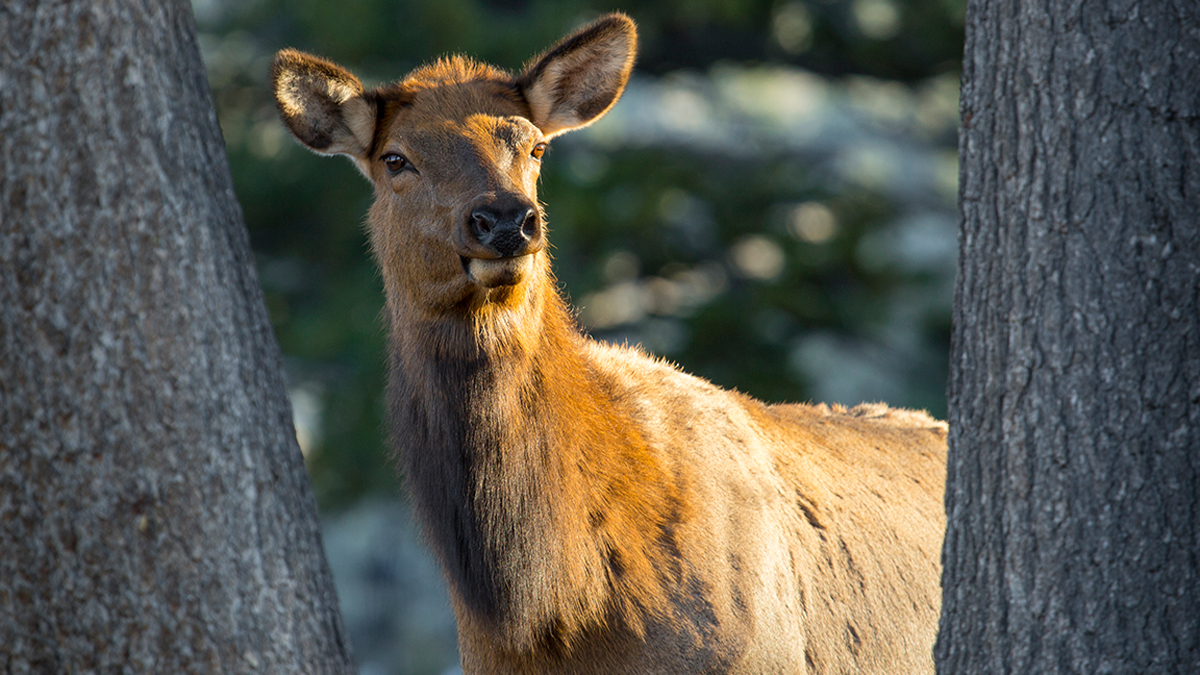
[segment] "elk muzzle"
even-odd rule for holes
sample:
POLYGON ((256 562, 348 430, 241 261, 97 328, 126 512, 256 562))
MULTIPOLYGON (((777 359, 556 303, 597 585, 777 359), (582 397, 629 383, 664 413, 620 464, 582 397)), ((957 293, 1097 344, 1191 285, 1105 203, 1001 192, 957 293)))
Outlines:
POLYGON ((462 255, 464 270, 476 283, 488 288, 519 283, 530 267, 530 256, 546 247, 540 212, 531 201, 521 196, 507 194, 476 205, 469 210, 462 228, 462 255))

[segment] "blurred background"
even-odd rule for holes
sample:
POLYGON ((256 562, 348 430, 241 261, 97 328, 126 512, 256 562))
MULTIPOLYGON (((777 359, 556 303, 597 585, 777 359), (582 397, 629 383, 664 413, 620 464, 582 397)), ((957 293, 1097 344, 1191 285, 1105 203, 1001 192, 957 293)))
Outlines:
POLYGON ((547 208, 557 274, 585 329, 599 339, 639 344, 702 377, 772 402, 886 402, 943 416, 956 242, 956 130, 964 0, 628 0, 620 4, 570 0, 193 0, 204 56, 274 328, 283 349, 298 432, 322 510, 327 548, 362 674, 425 675, 457 672, 453 621, 436 568, 420 545, 385 446, 383 294, 362 227, 371 193, 349 161, 315 156, 293 142, 277 118, 267 79, 270 57, 281 47, 295 47, 330 58, 355 72, 369 86, 397 79, 437 55, 458 51, 514 71, 565 33, 609 10, 624 10, 639 24, 641 49, 633 80, 619 106, 593 127, 556 139, 545 158, 540 196, 547 208))

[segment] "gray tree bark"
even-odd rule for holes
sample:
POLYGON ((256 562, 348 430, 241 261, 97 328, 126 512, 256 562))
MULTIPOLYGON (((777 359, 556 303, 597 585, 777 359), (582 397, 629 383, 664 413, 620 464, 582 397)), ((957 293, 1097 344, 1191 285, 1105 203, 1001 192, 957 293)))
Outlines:
POLYGON ((950 424, 943 613, 936 655, 939 673, 1200 673, 1200 62, 1200 4, 1193 0, 972 0, 969 5, 961 107, 960 158, 961 254, 955 306, 949 398, 950 424))
POLYGON ((349 673, 352 669, 305 468, 295 440, 278 351, 265 311, 194 34, 190 5, 184 0, 33 0, 0 4, 0 673, 241 673, 349 673))

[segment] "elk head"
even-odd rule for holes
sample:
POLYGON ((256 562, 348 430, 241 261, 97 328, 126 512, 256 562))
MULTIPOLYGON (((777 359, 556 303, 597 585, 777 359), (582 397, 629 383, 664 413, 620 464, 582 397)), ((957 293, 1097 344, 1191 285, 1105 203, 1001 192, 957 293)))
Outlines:
POLYGON ((318 153, 347 155, 374 186, 375 197, 368 221, 374 251, 383 273, 390 304, 405 303, 408 315, 443 316, 479 310, 489 305, 518 303, 529 293, 521 287, 549 278, 544 217, 536 195, 541 159, 551 138, 596 121, 616 102, 627 82, 637 48, 634 23, 622 14, 611 14, 576 32, 536 59, 518 76, 458 56, 419 68, 397 83, 368 90, 348 71, 328 61, 294 50, 279 51, 272 68, 273 88, 283 121, 300 142, 318 153))

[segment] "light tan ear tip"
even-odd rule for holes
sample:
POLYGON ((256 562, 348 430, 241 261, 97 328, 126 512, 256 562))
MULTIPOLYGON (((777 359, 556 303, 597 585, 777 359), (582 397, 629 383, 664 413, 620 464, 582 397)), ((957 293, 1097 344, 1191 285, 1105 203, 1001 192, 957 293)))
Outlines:
POLYGON ((297 50, 288 48, 278 51, 272 60, 269 73, 272 90, 278 104, 282 105, 285 86, 285 82, 290 81, 291 77, 309 69, 306 64, 317 58, 297 50))
POLYGON ((362 84, 352 73, 332 61, 292 48, 285 48, 277 52, 272 61, 270 72, 272 84, 277 90, 281 79, 290 73, 299 76, 315 76, 321 79, 337 82, 359 93, 364 91, 362 84))
POLYGON ((274 64, 280 64, 284 62, 291 61, 295 62, 313 58, 317 58, 309 54, 293 48, 285 48, 277 51, 273 59, 274 64))
POLYGON ((286 48, 276 52, 272 60, 270 70, 273 80, 277 78, 283 71, 301 69, 305 62, 318 58, 313 56, 292 48, 286 48))
POLYGON ((631 53, 636 52, 638 42, 637 27, 632 18, 622 12, 615 12, 604 16, 592 23, 592 28, 614 33, 621 35, 627 42, 631 53))
POLYGON ((622 31, 631 34, 636 34, 636 23, 629 15, 624 12, 618 11, 613 11, 602 16, 592 22, 592 25, 596 25, 608 23, 619 26, 622 31))

